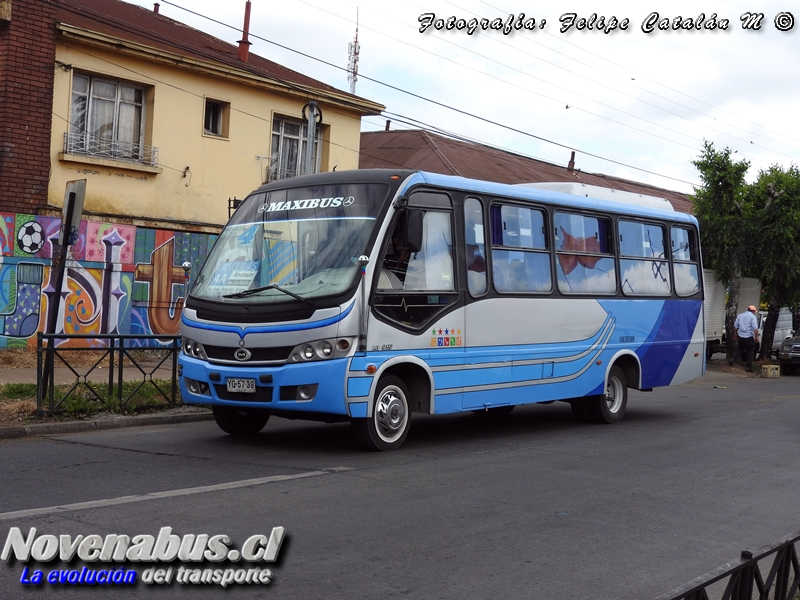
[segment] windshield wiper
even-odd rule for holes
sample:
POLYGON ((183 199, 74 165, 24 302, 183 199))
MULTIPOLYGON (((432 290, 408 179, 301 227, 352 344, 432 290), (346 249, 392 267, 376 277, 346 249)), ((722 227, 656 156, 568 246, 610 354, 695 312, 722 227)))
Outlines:
POLYGON ((247 297, 260 292, 272 289, 275 289, 288 295, 296 299, 307 303, 313 306, 311 301, 297 294, 286 289, 275 283, 246 290, 230 294, 223 295, 222 297, 228 299, 247 297))

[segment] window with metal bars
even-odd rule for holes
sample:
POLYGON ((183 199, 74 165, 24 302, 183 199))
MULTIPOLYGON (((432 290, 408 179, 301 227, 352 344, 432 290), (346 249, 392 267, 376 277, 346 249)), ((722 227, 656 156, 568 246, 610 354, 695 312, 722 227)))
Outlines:
MULTIPOLYGON (((308 131, 307 123, 300 120, 287 117, 275 116, 273 120, 271 155, 269 177, 270 181, 295 177, 306 173, 305 157, 308 131)), ((319 173, 321 151, 320 136, 321 128, 317 125, 315 136, 313 158, 313 163, 310 173, 319 173)))
POLYGON ((155 165, 156 161, 154 149, 144 144, 145 126, 145 87, 134 83, 86 74, 77 73, 73 75, 70 120, 70 127, 65 143, 65 153, 155 165))

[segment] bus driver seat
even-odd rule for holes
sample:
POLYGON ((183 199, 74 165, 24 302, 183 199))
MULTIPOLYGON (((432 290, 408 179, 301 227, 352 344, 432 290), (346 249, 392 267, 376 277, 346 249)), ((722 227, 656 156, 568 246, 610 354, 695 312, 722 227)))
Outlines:
POLYGON ((450 230, 450 219, 448 214, 435 211, 429 211, 424 214, 423 225, 423 238, 420 250, 412 254, 408 264, 408 270, 404 285, 404 290, 454 290, 455 283, 453 273, 452 242, 450 230))
POLYGON ((379 276, 377 288, 380 290, 394 290, 403 289, 403 284, 395 273, 385 268, 382 268, 379 276))

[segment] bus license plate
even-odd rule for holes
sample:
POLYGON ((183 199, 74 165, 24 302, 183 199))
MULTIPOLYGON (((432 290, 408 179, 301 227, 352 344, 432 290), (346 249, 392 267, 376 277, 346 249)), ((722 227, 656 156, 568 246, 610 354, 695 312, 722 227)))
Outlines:
POLYGON ((231 392, 246 393, 256 393, 256 386, 255 379, 229 378, 227 381, 227 391, 231 392))

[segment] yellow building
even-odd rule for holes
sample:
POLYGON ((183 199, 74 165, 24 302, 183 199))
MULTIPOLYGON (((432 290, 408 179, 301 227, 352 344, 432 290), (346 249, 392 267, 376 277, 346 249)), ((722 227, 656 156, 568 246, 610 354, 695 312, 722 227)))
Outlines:
POLYGON ((36 332, 57 333, 61 345, 105 345, 109 339, 66 338, 71 335, 152 335, 151 345, 179 332, 180 313, 193 272, 187 265, 201 265, 229 215, 229 199, 240 199, 265 182, 304 173, 308 122, 312 128, 311 171, 358 168, 361 116, 381 113, 383 106, 339 90, 249 52, 248 42, 228 43, 152 11, 117 0, 0 0, 0 347, 36 347, 36 332), (61 254, 62 209, 67 181, 86 180, 82 220, 73 219, 67 268, 62 282, 53 268, 61 254))
POLYGON ((357 168, 361 116, 381 113, 383 106, 338 90, 248 52, 248 42, 232 45, 151 11, 115 0, 60 0, 57 10, 52 130, 50 155, 51 173, 46 204, 61 207, 67 180, 87 179, 84 215, 120 218, 131 223, 212 231, 228 219, 228 197, 241 197, 267 181, 297 175, 303 165, 310 102, 319 106, 313 172, 357 168))

